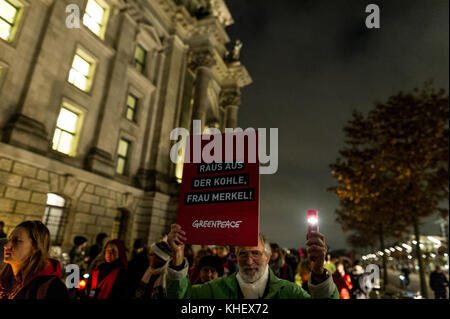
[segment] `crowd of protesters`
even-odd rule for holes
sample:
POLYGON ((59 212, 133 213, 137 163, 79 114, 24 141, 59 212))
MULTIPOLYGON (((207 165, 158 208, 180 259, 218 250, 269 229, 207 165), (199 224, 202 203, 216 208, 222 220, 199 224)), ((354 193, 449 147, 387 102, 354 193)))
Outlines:
MULTIPOLYGON (((78 266, 81 277, 78 287, 68 289, 64 284, 67 274, 62 274, 60 262, 49 257, 50 235, 48 228, 40 221, 27 221, 18 225, 5 240, 2 250, 4 255, 0 269, 0 299, 159 299, 166 298, 166 291, 168 267, 173 254, 166 235, 156 242, 147 247, 143 239, 136 239, 130 252, 123 241, 119 239, 110 240, 105 232, 98 234, 94 244, 89 247, 87 237, 75 236, 73 240, 73 246, 69 253, 70 263, 78 266)), ((225 278, 237 273, 239 269, 235 247, 225 246, 202 246, 196 252, 193 246, 184 245, 184 256, 188 263, 187 275, 191 285, 201 285, 220 277, 225 278)), ((330 274, 341 299, 369 299, 370 285, 366 283, 367 276, 357 261, 351 265, 345 260, 334 258, 327 254, 323 267, 330 274)), ((283 249, 276 243, 270 243, 271 254, 268 263, 271 272, 278 278, 294 283, 310 294, 308 282, 312 271, 311 263, 307 255, 301 251, 291 251, 283 249)), ((448 281, 439 272, 433 275, 432 283, 438 294, 442 296, 441 282, 448 286, 448 281)), ((6 237, 1 226, 0 235, 6 237)))

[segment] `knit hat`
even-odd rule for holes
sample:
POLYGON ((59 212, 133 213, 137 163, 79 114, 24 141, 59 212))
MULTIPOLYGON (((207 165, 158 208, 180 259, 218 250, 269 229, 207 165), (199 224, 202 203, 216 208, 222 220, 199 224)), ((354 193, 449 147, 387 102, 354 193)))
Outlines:
POLYGON ((75 246, 79 246, 86 242, 88 240, 85 237, 81 236, 75 236, 74 241, 73 241, 75 246))
POLYGON ((223 276, 224 270, 221 260, 216 256, 205 256, 201 258, 198 265, 198 271, 200 271, 203 267, 207 266, 212 267, 216 269, 218 273, 218 276, 221 277, 223 276))
POLYGON ((153 243, 151 246, 151 250, 159 257, 163 260, 166 261, 168 261, 172 256, 172 252, 169 246, 166 242, 156 242, 158 243, 153 243))

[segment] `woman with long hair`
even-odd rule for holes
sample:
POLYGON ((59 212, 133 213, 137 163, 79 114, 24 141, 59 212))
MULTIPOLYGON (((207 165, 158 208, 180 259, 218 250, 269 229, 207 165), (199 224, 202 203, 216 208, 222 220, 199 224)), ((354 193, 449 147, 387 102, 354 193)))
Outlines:
POLYGON ((126 247, 123 241, 118 239, 114 239, 109 241, 105 246, 104 255, 105 262, 94 269, 87 285, 86 290, 89 299, 125 299, 130 298, 130 286, 127 272, 128 264, 126 252, 126 247))
POLYGON ((68 299, 66 287, 61 280, 61 266, 59 261, 49 258, 50 238, 50 234, 48 229, 41 221, 25 221, 18 225, 11 233, 8 238, 8 242, 4 246, 4 264, 0 270, 0 299, 68 299))

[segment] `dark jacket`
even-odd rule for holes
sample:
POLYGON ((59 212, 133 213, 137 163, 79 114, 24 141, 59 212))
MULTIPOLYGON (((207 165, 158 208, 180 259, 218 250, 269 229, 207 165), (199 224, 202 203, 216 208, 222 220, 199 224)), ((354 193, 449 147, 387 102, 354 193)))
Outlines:
POLYGON ((149 266, 149 262, 147 256, 147 251, 144 249, 145 250, 140 253, 135 255, 133 259, 129 261, 128 268, 129 272, 130 282, 132 286, 132 291, 136 290, 139 284, 142 277, 149 266))
POLYGON ((59 300, 68 299, 68 295, 66 287, 61 280, 61 266, 58 260, 50 259, 45 269, 36 276, 30 280, 15 292, 7 292, 5 296, 0 294, 0 299, 50 299, 59 300))
POLYGON ((434 292, 445 292, 448 285, 448 281, 444 274, 445 273, 439 273, 435 271, 433 271, 430 275, 430 286, 434 292))
POLYGON ((91 299, 126 299, 130 298, 130 285, 127 271, 123 266, 119 259, 110 263, 104 263, 95 268, 87 283, 86 290, 87 297, 91 299), (93 282, 95 279, 97 283, 93 282))

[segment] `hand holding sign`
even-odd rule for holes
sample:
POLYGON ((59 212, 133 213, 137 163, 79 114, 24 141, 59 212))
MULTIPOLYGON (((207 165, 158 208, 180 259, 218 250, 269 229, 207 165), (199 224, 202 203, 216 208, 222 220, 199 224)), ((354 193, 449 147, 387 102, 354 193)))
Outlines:
POLYGON ((179 266, 183 263, 184 257, 184 249, 185 245, 184 242, 185 242, 187 238, 185 237, 186 233, 182 230, 181 231, 181 226, 177 224, 172 224, 170 233, 168 235, 168 243, 173 253, 172 261, 172 265, 175 266, 179 266))

